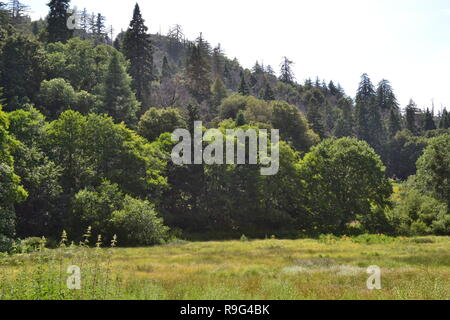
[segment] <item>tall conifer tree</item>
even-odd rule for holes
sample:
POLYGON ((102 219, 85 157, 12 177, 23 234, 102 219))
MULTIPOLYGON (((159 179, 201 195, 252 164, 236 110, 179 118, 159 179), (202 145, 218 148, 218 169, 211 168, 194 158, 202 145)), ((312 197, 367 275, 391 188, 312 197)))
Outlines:
POLYGON ((238 92, 243 95, 245 96, 249 96, 250 94, 250 90, 245 78, 244 72, 241 72, 241 81, 240 86, 238 92))
POLYGON ((412 133, 416 135, 419 133, 419 132, 417 124, 417 117, 418 109, 414 101, 410 99, 410 103, 407 106, 405 110, 406 116, 405 114, 406 125, 406 129, 410 131, 412 133))
POLYGON ((128 124, 134 124, 137 120, 136 115, 139 109, 139 103, 136 99, 135 95, 131 88, 131 80, 125 69, 120 53, 114 52, 111 58, 106 75, 103 90, 103 100, 104 106, 102 111, 112 116, 116 121, 120 122, 124 121, 128 124))
POLYGON ((444 110, 443 110, 439 124, 439 128, 442 129, 446 129, 450 128, 450 114, 445 107, 444 110))
POLYGON ((295 80, 295 78, 294 73, 292 69, 293 61, 290 60, 286 57, 284 57, 280 67, 280 76, 279 80, 287 84, 294 84, 295 80))
POLYGON ((209 98, 211 94, 211 90, 210 67, 206 58, 203 54, 203 50, 201 48, 201 42, 196 45, 194 44, 191 49, 191 53, 187 63, 186 74, 188 82, 188 87, 191 94, 196 99, 198 103, 201 103, 209 98))
POLYGON ((153 49, 149 34, 147 33, 148 29, 143 18, 138 4, 136 4, 131 22, 128 29, 125 34, 123 42, 123 49, 125 56, 130 62, 129 73, 133 79, 133 88, 139 101, 142 102, 145 107, 149 106, 151 94, 151 83, 154 79, 153 49))
POLYGON ((370 79, 367 74, 363 74, 361 79, 356 98, 356 110, 355 114, 356 126, 356 132, 358 138, 367 142, 380 154, 384 135, 381 114, 381 109, 376 102, 376 95, 374 87, 370 79))
POLYGON ((267 80, 265 82, 265 88, 263 94, 263 99, 266 101, 271 101, 275 100, 275 95, 271 86, 267 80))
POLYGON ((70 14, 68 12, 70 0, 51 0, 47 5, 49 6, 50 10, 47 20, 47 24, 48 42, 61 42, 66 43, 73 35, 73 30, 69 30, 67 26, 67 22, 69 18, 70 14))
POLYGON ((434 115, 428 108, 425 113, 423 125, 423 130, 426 131, 436 130, 437 129, 436 124, 434 121, 434 115))

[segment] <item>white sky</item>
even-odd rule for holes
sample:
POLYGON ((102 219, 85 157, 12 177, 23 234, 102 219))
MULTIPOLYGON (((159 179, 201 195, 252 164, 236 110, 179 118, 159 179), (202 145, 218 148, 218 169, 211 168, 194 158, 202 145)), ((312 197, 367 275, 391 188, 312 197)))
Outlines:
MULTIPOLYGON (((169 27, 175 24, 181 24, 188 39, 195 39, 200 32, 214 46, 219 42, 229 58, 237 57, 244 67, 251 68, 257 60, 278 70, 282 57, 286 56, 295 62, 294 70, 299 83, 308 78, 318 78, 339 82, 350 96, 354 96, 362 73, 368 73, 375 84, 383 78, 390 80, 403 108, 412 97, 420 107, 431 107, 433 99, 437 110, 443 105, 450 108, 450 0, 237 0, 219 1, 215 0, 172 0, 168 1, 139 1, 144 18, 152 33, 161 32, 166 33, 169 27)), ((114 26, 115 30, 126 29, 132 16, 135 0, 114 1, 110 0, 72 0, 72 5, 81 9, 86 7, 90 12, 100 12, 107 17, 107 24, 114 26)), ((33 18, 44 17, 47 13, 46 0, 22 0, 31 6, 33 18)))

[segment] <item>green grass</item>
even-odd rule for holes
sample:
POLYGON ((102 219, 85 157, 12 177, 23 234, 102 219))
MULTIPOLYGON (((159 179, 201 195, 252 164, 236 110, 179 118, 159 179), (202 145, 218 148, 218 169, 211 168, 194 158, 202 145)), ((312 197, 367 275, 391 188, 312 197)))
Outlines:
POLYGON ((128 249, 115 248, 109 249, 67 248, 0 258, 0 299, 186 299, 193 300, 216 299, 443 299, 450 300, 450 237, 404 238, 371 237, 339 238, 315 240, 275 240, 215 242, 179 242, 156 247, 128 249), (382 268, 382 290, 371 291, 366 288, 367 268, 373 264, 382 268), (68 290, 65 283, 68 276, 65 272, 69 265, 78 265, 82 272, 82 290, 68 290))

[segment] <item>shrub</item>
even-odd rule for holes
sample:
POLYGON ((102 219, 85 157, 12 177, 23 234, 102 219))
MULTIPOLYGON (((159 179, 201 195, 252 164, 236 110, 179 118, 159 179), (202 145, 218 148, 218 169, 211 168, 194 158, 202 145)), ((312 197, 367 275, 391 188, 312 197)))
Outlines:
POLYGON ((167 239, 169 229, 163 224, 163 220, 159 218, 154 207, 150 202, 132 198, 133 197, 126 196, 123 205, 123 209, 113 212, 111 221, 120 240, 120 245, 131 246, 143 246, 159 244, 163 243, 167 239))
POLYGON ((331 234, 327 234, 325 235, 323 234, 319 236, 319 241, 320 243, 329 244, 333 244, 339 241, 341 239, 331 234))
POLYGON ((45 240, 41 238, 37 237, 33 237, 31 238, 27 238, 19 242, 15 249, 18 253, 30 253, 34 252, 39 251, 39 249, 45 246, 45 240))
POLYGON ((76 239, 80 238, 86 228, 90 226, 95 236, 96 235, 101 234, 109 240, 114 234, 110 225, 110 219, 113 212, 122 208, 122 205, 125 197, 119 188, 117 184, 112 184, 105 180, 98 188, 92 189, 86 189, 81 191, 76 194, 72 203, 73 210, 71 218, 71 227, 70 232, 76 239))
POLYGON ((365 234, 352 238, 352 240, 351 241, 355 243, 376 244, 386 244, 394 242, 396 239, 392 237, 381 234, 378 235, 374 234, 365 234))
POLYGON ((395 206, 391 212, 389 217, 391 224, 396 226, 397 233, 404 235, 429 235, 433 234, 442 235, 450 235, 450 216, 448 213, 448 209, 446 204, 418 190, 410 182, 405 185, 405 191, 400 194, 400 199, 396 201, 395 206))
POLYGON ((240 239, 241 242, 247 242, 250 240, 244 235, 242 235, 240 239))

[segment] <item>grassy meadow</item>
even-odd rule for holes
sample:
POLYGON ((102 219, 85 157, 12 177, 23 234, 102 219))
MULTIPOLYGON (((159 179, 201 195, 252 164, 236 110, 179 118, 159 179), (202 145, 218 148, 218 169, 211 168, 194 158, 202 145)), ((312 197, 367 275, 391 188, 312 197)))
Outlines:
POLYGON ((204 242, 193 243, 181 241, 149 248, 113 248, 107 249, 80 247, 68 247, 52 250, 42 250, 34 253, 0 257, 0 299, 148 299, 153 300, 186 299, 190 300, 241 299, 288 299, 450 299, 450 237, 404 238, 393 238, 378 236, 363 236, 356 238, 337 238, 330 236, 314 240, 279 240, 273 239, 252 241, 204 242), (382 290, 367 290, 366 283, 369 276, 366 271, 370 265, 378 265, 382 270, 382 290), (77 265, 81 270, 81 290, 67 290, 67 267, 77 265))

